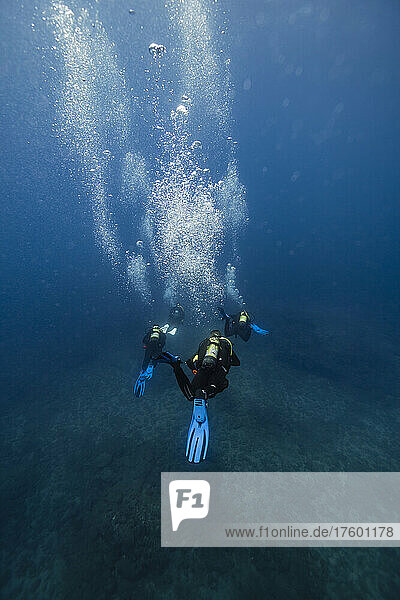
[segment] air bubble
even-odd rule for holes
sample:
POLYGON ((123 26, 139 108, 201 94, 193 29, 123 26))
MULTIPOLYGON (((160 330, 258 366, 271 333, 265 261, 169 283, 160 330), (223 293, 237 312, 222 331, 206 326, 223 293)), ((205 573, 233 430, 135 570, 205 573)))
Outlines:
POLYGON ((153 57, 155 60, 159 58, 165 53, 166 53, 166 49, 164 45, 155 43, 154 42, 149 45, 149 52, 153 57))

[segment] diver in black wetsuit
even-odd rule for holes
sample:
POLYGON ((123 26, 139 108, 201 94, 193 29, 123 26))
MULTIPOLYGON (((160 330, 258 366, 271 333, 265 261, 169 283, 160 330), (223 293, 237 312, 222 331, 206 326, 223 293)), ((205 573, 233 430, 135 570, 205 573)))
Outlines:
POLYGON ((204 339, 200 344, 198 348, 197 353, 186 361, 186 365, 190 368, 194 375, 191 383, 181 366, 181 361, 178 356, 174 356, 167 352, 162 353, 157 359, 157 362, 165 362, 169 364, 173 367, 177 382, 182 392, 188 400, 192 401, 195 398, 211 398, 228 387, 229 383, 226 377, 231 366, 240 366, 240 361, 233 349, 232 344, 228 339, 222 336, 220 330, 213 330, 208 338, 204 339))
POLYGON ((261 335, 266 335, 270 332, 261 328, 254 323, 253 320, 245 310, 243 310, 234 315, 227 314, 221 306, 217 308, 225 322, 224 333, 226 337, 239 336, 243 341, 247 342, 250 338, 252 331, 261 335))
POLYGON ((152 378, 154 369, 157 363, 156 359, 162 351, 166 342, 166 335, 162 328, 155 324, 146 334, 143 339, 143 345, 145 352, 141 370, 134 386, 134 394, 138 397, 142 397, 144 393, 146 385, 146 382, 152 378))
POLYGON ((185 314, 184 311, 183 307, 178 303, 170 309, 168 321, 171 326, 175 328, 176 328, 183 323, 185 314))
POLYGON ((239 366, 240 362, 234 351, 230 340, 222 336, 220 330, 213 330, 208 338, 201 342, 195 355, 186 361, 186 365, 191 369, 194 375, 191 382, 182 369, 179 356, 174 356, 167 352, 162 353, 156 360, 170 364, 173 368, 177 382, 183 394, 193 404, 192 415, 187 437, 186 457, 189 462, 197 464, 206 458, 209 441, 209 427, 207 411, 208 400, 228 387, 227 375, 231 366, 239 366))
POLYGON ((165 345, 166 341, 166 335, 162 328, 155 324, 145 335, 143 339, 143 346, 145 350, 145 354, 144 359, 142 365, 142 371, 145 371, 152 359, 157 357, 162 351, 165 345))
POLYGON ((134 395, 140 398, 144 394, 147 382, 152 378, 154 369, 157 363, 156 359, 161 353, 166 343, 166 334, 174 336, 184 319, 184 308, 179 304, 177 304, 170 309, 169 314, 168 322, 162 327, 155 325, 147 332, 143 339, 143 345, 145 352, 141 370, 134 385, 134 395))
POLYGON ((182 306, 178 303, 170 309, 168 319, 168 325, 169 323, 168 332, 171 335, 175 335, 175 334, 182 323, 183 323, 185 314, 182 306))

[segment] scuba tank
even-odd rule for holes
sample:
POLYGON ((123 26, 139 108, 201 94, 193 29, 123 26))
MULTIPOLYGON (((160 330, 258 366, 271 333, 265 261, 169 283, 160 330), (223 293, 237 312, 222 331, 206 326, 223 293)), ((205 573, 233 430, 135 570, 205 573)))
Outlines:
POLYGON ((251 320, 246 310, 242 310, 239 315, 239 317, 237 321, 237 325, 235 334, 239 336, 243 341, 247 342, 249 340, 252 331, 251 326, 251 320))
POLYGON ((220 341, 218 337, 209 337, 209 342, 202 362, 202 366, 206 368, 212 368, 216 366, 217 362, 220 345, 220 341))
POLYGON ((158 325, 154 325, 147 335, 147 340, 145 340, 145 347, 153 354, 159 353, 165 344, 165 334, 162 329, 158 325))
POLYGON ((154 343, 158 343, 160 338, 161 329, 159 326, 155 325, 156 326, 153 326, 150 336, 150 340, 149 341, 154 343))
POLYGON ((250 321, 248 313, 245 311, 241 311, 239 319, 239 326, 244 326, 250 321))

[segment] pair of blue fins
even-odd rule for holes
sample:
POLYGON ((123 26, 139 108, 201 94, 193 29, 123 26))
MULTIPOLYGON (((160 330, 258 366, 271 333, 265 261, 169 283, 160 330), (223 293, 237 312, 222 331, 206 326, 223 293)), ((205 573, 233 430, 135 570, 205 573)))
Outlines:
MULTIPOLYGON (((188 432, 186 448, 186 457, 189 462, 198 464, 205 459, 207 452, 209 440, 209 428, 207 410, 207 402, 205 398, 193 398, 193 406, 192 417, 188 432)), ((156 359, 152 359, 152 363, 148 365, 147 369, 139 374, 134 386, 134 394, 139 398, 143 396, 147 382, 152 378, 155 365, 159 362, 164 362, 172 365, 178 363, 179 357, 171 355, 167 352, 163 352, 162 356, 156 359)))
MULTIPOLYGON (((193 401, 193 408, 192 417, 187 438, 186 455, 188 462, 195 463, 199 463, 206 458, 209 440, 209 428, 207 410, 207 403, 205 398, 195 398, 193 401)), ((164 360, 152 359, 155 361, 148 365, 147 369, 139 374, 134 386, 134 394, 139 398, 143 397, 146 386, 146 383, 152 378, 155 365, 159 362, 169 362, 164 360)), ((171 355, 171 363, 177 361, 178 357, 171 355)), ((170 353, 164 352, 163 355, 167 355, 170 353)))
MULTIPOLYGON (((205 393, 203 398, 193 398, 193 405, 192 416, 187 436, 186 451, 186 457, 189 463, 197 464, 205 460, 209 444, 209 426, 207 410, 207 399, 205 393)), ((225 336, 232 335, 241 337, 244 341, 248 341, 251 333, 240 332, 239 328, 235 326, 240 324, 240 316, 245 314, 247 318, 247 325, 249 329, 260 335, 268 335, 269 331, 263 329, 254 323, 245 311, 233 316, 226 313, 222 307, 217 307, 225 323, 225 336)), ((139 398, 143 396, 148 381, 152 378, 155 366, 160 362, 169 364, 174 367, 180 364, 180 358, 164 351, 159 357, 151 359, 146 369, 141 371, 134 385, 134 394, 139 398)))

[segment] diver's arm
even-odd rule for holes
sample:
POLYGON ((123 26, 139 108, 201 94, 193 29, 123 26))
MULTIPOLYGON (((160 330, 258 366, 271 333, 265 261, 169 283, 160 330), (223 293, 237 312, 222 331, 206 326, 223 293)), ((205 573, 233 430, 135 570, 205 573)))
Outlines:
POLYGON ((197 371, 199 366, 199 359, 201 364, 204 357, 208 343, 208 339, 206 337, 206 339, 202 341, 199 345, 197 352, 190 358, 186 361, 187 366, 193 371, 197 371))
POLYGON ((188 359, 186 362, 186 364, 190 369, 193 372, 197 371, 198 363, 198 353, 193 356, 193 357, 188 359))

